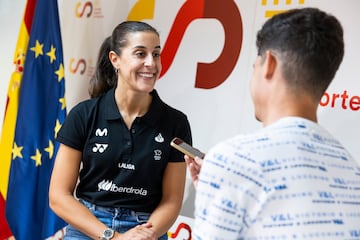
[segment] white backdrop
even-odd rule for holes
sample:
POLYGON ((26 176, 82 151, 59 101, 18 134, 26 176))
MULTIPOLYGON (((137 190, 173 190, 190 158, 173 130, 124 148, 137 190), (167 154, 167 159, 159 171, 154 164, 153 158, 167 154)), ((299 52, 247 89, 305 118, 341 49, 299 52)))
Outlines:
MULTIPOLYGON (((187 113, 191 123, 195 145, 204 151, 218 141, 238 133, 247 132, 261 126, 253 117, 253 109, 251 100, 249 96, 248 85, 251 74, 253 61, 256 55, 255 48, 255 33, 266 19, 266 14, 273 10, 283 10, 295 7, 303 7, 308 6, 319 7, 333 14, 339 18, 344 26, 346 47, 344 60, 333 83, 327 92, 330 96, 329 104, 319 107, 319 122, 324 125, 346 145, 356 158, 360 160, 360 150, 357 141, 360 131, 358 125, 360 102, 360 83, 357 79, 357 58, 360 53, 360 29, 355 23, 360 22, 359 10, 360 4, 359 0, 305 0, 301 1, 273 0, 269 1, 259 0, 236 0, 236 4, 241 15, 243 27, 243 40, 239 57, 229 77, 220 85, 211 89, 194 88, 198 62, 205 63, 210 63, 216 60, 224 46, 225 37, 222 25, 217 19, 201 18, 196 19, 187 26, 169 70, 162 77, 157 84, 157 88, 163 100, 187 113), (348 97, 334 97, 334 95, 342 95, 346 90, 348 97)), ((116 0, 90 1, 84 1, 62 0, 60 4, 60 11, 66 75, 67 104, 68 108, 87 97, 87 85, 89 76, 93 73, 93 69, 99 47, 104 37, 110 34, 115 25, 128 18, 135 4, 143 1, 120 1, 116 0), (76 13, 84 13, 80 18, 76 13)), ((154 2, 153 17, 142 19, 157 28, 160 32, 163 46, 167 39, 170 31, 175 24, 175 18, 186 1, 172 0, 170 5, 168 0, 147 1, 154 2)), ((139 11, 140 18, 147 15, 139 11)), ((144 13, 150 10, 140 8, 144 13)), ((239 29, 230 29, 235 32, 239 29)))
MULTIPOLYGON (((185 25, 183 21, 177 21, 177 16, 184 16, 185 10, 190 9, 190 13, 194 13, 200 3, 207 7, 219 0, 142 0, 87 0, 59 0, 59 6, 63 43, 67 104, 68 110, 81 100, 88 98, 87 91, 88 81, 93 72, 99 47, 104 37, 110 35, 113 28, 122 21, 129 19, 143 20, 151 24, 159 30, 163 47, 168 41, 173 43, 172 47, 178 47, 168 71, 161 77, 156 87, 162 99, 171 105, 183 111, 188 115, 192 128, 194 145, 205 152, 216 142, 239 133, 244 133, 260 127, 253 116, 253 108, 249 93, 249 82, 252 70, 252 64, 256 56, 255 41, 256 32, 264 21, 274 12, 296 7, 318 7, 335 15, 342 22, 345 33, 345 58, 319 109, 319 122, 340 139, 360 163, 360 150, 358 140, 360 132, 359 122, 360 112, 360 83, 357 72, 360 53, 360 29, 358 25, 360 21, 360 0, 245 0, 221 0, 221 7, 233 4, 232 11, 239 12, 242 22, 242 43, 240 53, 228 77, 224 78, 224 82, 216 87, 207 89, 194 87, 199 63, 211 63, 217 59, 225 46, 226 38, 225 28, 234 31, 240 31, 236 24, 223 26, 221 21, 215 17, 205 18, 209 13, 204 10, 196 13, 199 17, 185 25), (172 29, 176 32, 183 23, 186 28, 178 43, 169 36, 172 29)), ((0 0, 0 31, 1 35, 0 54, 0 117, 4 109, 8 84, 13 67, 12 60, 21 19, 26 0, 0 0)), ((179 219, 172 229, 185 228, 184 222, 191 226, 192 218, 194 190, 189 180, 188 182, 184 206, 179 219)), ((188 231, 179 231, 178 239, 185 237, 188 231)), ((209 77, 219 69, 210 68, 208 73, 209 77)))

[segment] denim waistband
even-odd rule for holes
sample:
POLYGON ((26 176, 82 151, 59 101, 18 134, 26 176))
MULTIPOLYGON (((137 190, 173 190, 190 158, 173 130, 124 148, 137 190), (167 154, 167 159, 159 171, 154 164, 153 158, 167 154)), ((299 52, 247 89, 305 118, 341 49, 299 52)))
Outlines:
POLYGON ((95 204, 89 202, 82 199, 79 199, 80 202, 85 205, 88 209, 93 210, 110 213, 112 214, 119 215, 125 214, 130 216, 149 215, 150 215, 150 213, 144 212, 135 211, 127 208, 115 207, 107 207, 99 206, 95 204))

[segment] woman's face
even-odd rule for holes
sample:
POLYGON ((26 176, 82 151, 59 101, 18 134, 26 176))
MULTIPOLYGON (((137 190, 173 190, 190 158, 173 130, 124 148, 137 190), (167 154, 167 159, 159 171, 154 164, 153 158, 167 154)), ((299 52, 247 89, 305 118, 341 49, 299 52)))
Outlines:
POLYGON ((116 62, 113 61, 114 66, 117 66, 118 70, 118 83, 121 87, 136 91, 150 93, 153 89, 156 81, 159 77, 161 70, 160 51, 161 53, 160 42, 158 35, 152 32, 136 32, 127 34, 127 43, 125 47, 121 49, 121 55, 117 57, 116 62))

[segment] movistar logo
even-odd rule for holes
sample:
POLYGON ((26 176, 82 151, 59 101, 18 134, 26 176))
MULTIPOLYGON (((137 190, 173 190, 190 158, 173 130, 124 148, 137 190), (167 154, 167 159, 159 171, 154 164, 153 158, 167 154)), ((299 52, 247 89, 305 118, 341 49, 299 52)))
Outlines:
POLYGON ((102 129, 102 131, 99 127, 95 132, 96 137, 97 136, 104 137, 102 136, 107 136, 108 135, 108 131, 107 128, 102 129))

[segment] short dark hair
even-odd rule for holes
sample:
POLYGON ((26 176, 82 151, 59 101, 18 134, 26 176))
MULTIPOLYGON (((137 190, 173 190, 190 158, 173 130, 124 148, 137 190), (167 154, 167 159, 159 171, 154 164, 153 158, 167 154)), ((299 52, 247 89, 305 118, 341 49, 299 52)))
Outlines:
POLYGON ((290 88, 295 88, 304 90, 311 94, 315 99, 320 99, 336 74, 344 55, 343 29, 340 23, 335 17, 316 8, 302 8, 298 9, 294 9, 278 14, 266 21, 257 34, 257 38, 256 43, 259 56, 263 56, 267 50, 274 51, 277 56, 281 59, 283 74, 290 88))

